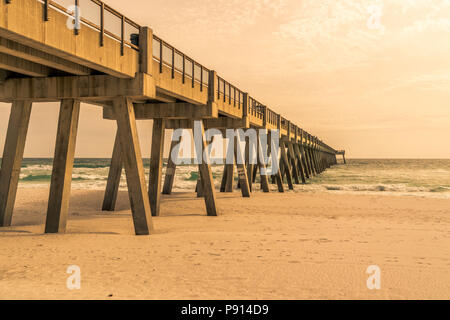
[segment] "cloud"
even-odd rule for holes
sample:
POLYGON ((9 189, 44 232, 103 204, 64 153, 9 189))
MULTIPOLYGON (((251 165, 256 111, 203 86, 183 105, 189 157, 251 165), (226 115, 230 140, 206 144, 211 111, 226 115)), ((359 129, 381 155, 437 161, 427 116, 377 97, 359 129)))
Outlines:
POLYGON ((404 87, 413 87, 417 90, 436 90, 441 91, 450 92, 450 70, 445 70, 437 72, 418 74, 408 77, 398 78, 393 80, 387 90, 391 90, 404 87))
POLYGON ((370 56, 378 47, 378 41, 381 36, 380 32, 371 30, 366 26, 369 18, 368 6, 369 2, 345 0, 339 1, 317 1, 309 0, 301 2, 289 20, 279 26, 275 34, 290 43, 291 48, 298 58, 310 60, 308 64, 302 71, 307 72, 319 72, 356 67, 367 64, 370 56))
MULTIPOLYGON (((283 14, 288 0, 217 0, 213 1, 209 0, 197 0, 193 1, 174 1, 170 4, 163 7, 161 11, 167 22, 174 19, 174 12, 178 18, 176 20, 182 21, 183 26, 194 33, 200 30, 203 34, 226 35, 235 35, 239 33, 241 29, 254 24, 259 18, 268 16, 279 17, 283 14)), ((171 28, 178 28, 181 24, 172 24, 171 28)))

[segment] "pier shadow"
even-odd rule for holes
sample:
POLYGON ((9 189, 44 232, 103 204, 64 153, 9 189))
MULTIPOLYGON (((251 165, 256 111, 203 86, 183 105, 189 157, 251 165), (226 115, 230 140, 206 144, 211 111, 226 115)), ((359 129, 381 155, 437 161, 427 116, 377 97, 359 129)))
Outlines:
POLYGON ((0 229, 0 234, 16 233, 31 234, 32 234, 32 232, 25 230, 6 230, 0 229))

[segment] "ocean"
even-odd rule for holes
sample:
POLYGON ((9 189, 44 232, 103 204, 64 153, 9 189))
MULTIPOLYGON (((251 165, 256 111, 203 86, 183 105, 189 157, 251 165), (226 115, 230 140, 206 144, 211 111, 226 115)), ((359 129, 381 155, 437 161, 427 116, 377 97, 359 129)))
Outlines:
MULTIPOLYGON (((349 159, 347 165, 340 164, 313 178, 305 185, 296 185, 295 192, 323 192, 340 193, 401 195, 440 198, 450 198, 450 160, 382 160, 360 159, 349 159)), ((76 159, 74 165, 72 189, 93 189, 100 190, 105 188, 110 163, 110 159, 76 159)), ((52 159, 24 159, 22 166, 20 178, 20 187, 33 188, 48 187, 50 183, 52 164, 52 159)), ((174 192, 194 191, 198 174, 197 167, 193 165, 182 165, 177 168, 174 186, 174 192)), ((218 188, 221 181, 223 166, 213 165, 212 169, 215 183, 218 188)), ((126 190, 126 179, 123 171, 120 188, 126 190)), ((149 171, 149 159, 143 159, 147 178, 149 171)))

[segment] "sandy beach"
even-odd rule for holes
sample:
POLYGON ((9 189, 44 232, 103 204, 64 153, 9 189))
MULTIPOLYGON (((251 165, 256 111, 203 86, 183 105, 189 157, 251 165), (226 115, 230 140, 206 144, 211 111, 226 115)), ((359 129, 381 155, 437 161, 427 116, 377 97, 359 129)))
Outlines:
POLYGON ((184 193, 162 198, 162 216, 154 219, 155 232, 152 236, 134 237, 127 193, 120 192, 117 213, 104 213, 100 211, 102 191, 73 190, 67 235, 43 235, 48 189, 24 189, 18 191, 13 227, 0 229, 0 299, 348 299, 450 299, 450 200, 413 197, 337 194, 308 192, 264 195, 256 191, 250 199, 242 199, 238 193, 217 195, 222 215, 216 218, 204 216, 204 202, 192 194, 184 193), (381 267, 381 290, 368 291, 366 270, 371 264, 381 267), (75 264, 81 268, 81 290, 67 290, 67 267, 75 264))

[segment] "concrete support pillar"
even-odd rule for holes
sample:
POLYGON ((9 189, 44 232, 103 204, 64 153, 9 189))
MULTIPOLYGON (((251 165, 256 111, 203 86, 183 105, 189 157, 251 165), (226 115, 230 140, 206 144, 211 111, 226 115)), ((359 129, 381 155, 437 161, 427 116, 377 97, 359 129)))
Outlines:
POLYGON ((123 164, 122 155, 121 153, 120 138, 117 130, 116 135, 115 142, 109 171, 106 189, 103 202, 102 209, 104 211, 114 211, 116 203, 122 172, 123 164))
POLYGON ((69 209, 69 204, 74 157, 80 108, 80 101, 69 99, 61 102, 54 157, 48 206, 45 230, 46 233, 64 233, 66 229, 67 218, 69 209))
POLYGON ((246 168, 245 163, 244 153, 241 149, 240 143, 240 139, 237 135, 235 138, 234 149, 234 155, 238 173, 239 181, 241 192, 243 197, 250 197, 250 190, 248 177, 246 168))
MULTIPOLYGON (((282 175, 281 174, 281 168, 280 170, 282 160, 280 156, 278 169, 272 176, 272 181, 275 185, 276 182, 278 188, 278 192, 283 193, 285 192, 282 175)), ((272 139, 271 137, 273 133, 269 130, 268 139, 269 143, 268 154, 269 158, 271 156, 273 152, 277 152, 278 155, 280 151, 281 150, 277 150, 273 149, 277 146, 273 145, 272 144, 272 139)))
MULTIPOLYGON (((230 163, 226 163, 224 167, 223 180, 222 178, 221 192, 233 193, 234 179, 234 163, 230 163)), ((228 140, 227 145, 227 151, 226 149, 227 154, 226 159, 229 160, 233 159, 233 162, 235 157, 234 154, 234 148, 231 148, 231 142, 232 141, 228 140)))
POLYGON ((162 193, 166 195, 170 195, 172 192, 173 185, 177 166, 175 163, 177 161, 178 157, 179 148, 176 147, 182 142, 182 138, 181 136, 179 141, 176 141, 172 140, 170 150, 168 162, 166 170, 164 184, 162 193))
POLYGON ((249 138, 247 138, 246 141, 246 152, 245 150, 246 155, 247 173, 248 183, 250 192, 252 192, 253 183, 254 179, 254 171, 255 165, 253 164, 251 164, 250 153, 250 145, 249 138))
POLYGON ((258 167, 260 171, 260 176, 261 190, 266 193, 269 193, 270 191, 268 176, 266 170, 266 166, 264 157, 264 153, 262 147, 261 141, 261 137, 258 130, 258 140, 257 138, 258 148, 257 153, 258 153, 257 157, 258 161, 258 167))
POLYGON ((139 66, 140 72, 146 73, 152 75, 153 73, 153 32, 151 28, 147 27, 141 27, 139 37, 139 66))
POLYGON ((303 184, 307 183, 306 182, 306 178, 305 167, 301 154, 299 146, 296 142, 293 146, 295 155, 296 155, 298 161, 297 162, 299 168, 300 176, 301 179, 303 184))
POLYGON ((292 169, 292 172, 295 184, 300 184, 300 178, 299 169, 297 164, 297 160, 295 155, 293 146, 291 142, 289 142, 288 144, 287 142, 288 154, 288 158, 289 158, 292 169))
POLYGON ((198 121, 199 127, 201 134, 202 139, 201 144, 201 151, 196 148, 196 152, 197 160, 200 162, 199 167, 199 175, 201 179, 201 183, 199 187, 201 186, 205 202, 208 217, 209 216, 218 216, 219 214, 216 203, 216 196, 214 183, 210 164, 210 160, 209 147, 205 138, 204 131, 205 133, 203 121, 198 121), (203 158, 203 150, 205 150, 203 158))
POLYGON ((305 150, 302 142, 299 146, 299 150, 301 155, 302 162, 304 169, 306 179, 310 179, 310 175, 311 175, 309 164, 306 155, 305 150))
POLYGON ((161 191, 162 177, 163 155, 164 145, 165 125, 165 121, 162 119, 154 119, 153 121, 152 142, 150 168, 149 190, 148 191, 149 195, 150 205, 152 216, 160 216, 160 207, 161 191))
POLYGON ((25 144, 29 123, 32 105, 31 101, 15 101, 12 105, 4 149, 0 173, 0 227, 7 227, 11 225, 14 207, 18 185, 25 144))
POLYGON ((293 180, 292 177, 292 173, 288 158, 286 149, 285 144, 284 142, 280 141, 281 157, 283 164, 284 171, 287 179, 288 185, 290 190, 294 190, 293 180))
POLYGON ((128 99, 124 97, 115 99, 113 105, 113 112, 117 123, 123 164, 126 174, 128 190, 134 225, 136 235, 148 235, 153 229, 149 199, 145 180, 145 176, 139 140, 136 125, 134 109, 132 102, 128 99))

